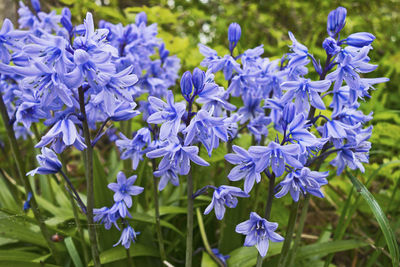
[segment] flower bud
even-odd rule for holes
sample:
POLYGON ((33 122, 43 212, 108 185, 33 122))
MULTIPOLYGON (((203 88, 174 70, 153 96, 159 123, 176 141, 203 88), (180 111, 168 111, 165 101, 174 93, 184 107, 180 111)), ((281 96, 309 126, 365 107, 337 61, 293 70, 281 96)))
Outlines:
POLYGON ((62 13, 62 14, 60 22, 67 31, 70 32, 72 31, 73 27, 71 20, 71 13, 69 9, 67 8, 63 8, 62 13))
POLYGON ((364 32, 360 32, 358 33, 354 33, 347 37, 346 41, 347 45, 360 48, 370 45, 374 40, 375 38, 375 36, 370 33, 364 32))
POLYGON ((334 37, 341 31, 345 24, 345 22, 347 11, 344 7, 338 7, 338 8, 330 12, 328 16, 327 25, 327 30, 328 34, 332 37, 334 37))
POLYGON ((337 45, 336 40, 331 37, 329 37, 325 39, 322 45, 328 55, 332 55, 331 56, 336 54, 339 53, 341 48, 337 45))
POLYGON ((285 106, 283 112, 283 122, 287 125, 294 119, 296 111, 295 104, 291 102, 286 105, 285 106))
POLYGON ((182 94, 185 98, 187 101, 190 97, 190 93, 191 95, 193 87, 192 80, 192 76, 190 72, 191 71, 186 71, 182 76, 180 84, 181 88, 181 92, 182 94))
POLYGON ((240 39, 241 35, 241 28, 239 24, 235 23, 231 23, 228 29, 228 38, 229 42, 233 43, 237 43, 240 39))
POLYGON ((147 23, 147 16, 145 12, 141 12, 137 14, 135 18, 135 22, 137 26, 141 25, 141 23, 144 23, 145 26, 147 23))
POLYGON ((204 85, 205 75, 204 71, 200 70, 199 68, 195 68, 193 72, 193 76, 192 79, 193 85, 195 89, 195 94, 196 94, 200 93, 203 89, 204 85))
POLYGON ((39 0, 31 0, 31 2, 32 6, 36 13, 37 13, 41 11, 41 8, 39 0))

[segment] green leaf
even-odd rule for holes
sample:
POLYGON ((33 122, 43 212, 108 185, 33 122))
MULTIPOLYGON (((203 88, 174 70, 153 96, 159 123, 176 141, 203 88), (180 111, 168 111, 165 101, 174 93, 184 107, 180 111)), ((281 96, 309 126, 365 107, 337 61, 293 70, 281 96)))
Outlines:
MULTIPOLYGON (((256 264, 257 260, 258 250, 254 247, 241 247, 236 249, 229 253, 230 257, 227 261, 227 265, 230 267, 252 267, 256 264)), ((280 253, 283 244, 280 242, 281 243, 270 242, 268 252, 266 258, 277 255, 280 253)))
MULTIPOLYGON (((183 207, 171 206, 163 206, 159 207, 160 212, 160 216, 172 214, 186 214, 187 210, 187 209, 183 207)), ((154 214, 154 209, 151 209, 146 213, 150 214, 154 214)))
POLYGON ((317 243, 305 246, 299 248, 296 257, 297 261, 306 259, 307 258, 315 256, 322 257, 328 254, 343 251, 350 250, 368 245, 367 243, 359 240, 342 240, 338 241, 333 241, 322 243, 317 243))
POLYGON ((355 177, 350 173, 346 172, 354 186, 355 186, 357 190, 362 196, 365 200, 369 206, 375 217, 382 231, 389 249, 390 254, 392 259, 393 266, 399 266, 399 252, 397 243, 396 238, 387 218, 378 203, 373 196, 363 184, 355 177))
POLYGON ((206 251, 203 251, 202 255, 201 266, 202 267, 218 267, 217 263, 214 261, 206 251))
POLYGON ((41 255, 35 253, 29 252, 20 251, 14 250, 0 250, 0 261, 25 261, 29 262, 41 256, 41 255))
POLYGON ((0 266, 4 266, 21 267, 61 267, 58 265, 48 264, 32 262, 22 261, 17 261, 11 260, 6 261, 0 260, 0 266))
POLYGON ((71 237, 67 237, 64 241, 68 252, 75 266, 76 267, 83 267, 83 265, 81 259, 73 241, 71 237))
POLYGON ((16 239, 20 241, 38 245, 43 247, 47 247, 46 242, 43 237, 39 232, 39 228, 35 225, 29 222, 25 219, 25 215, 18 215, 20 214, 11 215, 0 210, 0 236, 7 238, 16 239))
MULTIPOLYGON (((100 256, 100 260, 102 264, 105 264, 125 259, 127 256, 126 250, 123 246, 119 246, 110 249, 101 253, 100 256)), ((129 249, 129 250, 131 257, 147 256, 148 257, 159 257, 159 255, 158 250, 152 247, 147 247, 142 245, 138 243, 134 243, 129 249)), ((94 266, 93 261, 92 261, 87 265, 92 266, 94 266)))
MULTIPOLYGON (((135 213, 131 213, 132 217, 132 219, 128 219, 128 221, 130 220, 142 222, 146 223, 150 223, 154 224, 156 223, 155 218, 154 216, 151 216, 147 214, 134 212, 135 213)), ((175 226, 164 220, 161 220, 160 222, 162 227, 163 226, 169 228, 177 233, 183 237, 185 236, 184 233, 177 228, 175 226)))

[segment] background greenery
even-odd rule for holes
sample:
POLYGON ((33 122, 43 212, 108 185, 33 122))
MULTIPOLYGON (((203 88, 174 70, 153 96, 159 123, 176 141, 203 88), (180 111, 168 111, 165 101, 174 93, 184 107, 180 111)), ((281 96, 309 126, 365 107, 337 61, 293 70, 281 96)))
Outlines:
MULTIPOLYGON (((390 82, 380 86, 372 94, 372 98, 361 105, 365 113, 374 112, 372 143, 370 162, 364 174, 352 173, 364 183, 380 204, 397 236, 400 232, 400 196, 399 192, 400 170, 400 8, 400 1, 301 1, 297 0, 255 1, 211 0, 194 1, 186 0, 150 1, 104 0, 100 1, 76 0, 41 1, 45 9, 71 7, 74 23, 81 23, 87 11, 93 12, 96 20, 104 19, 116 23, 132 23, 136 13, 143 11, 147 13, 149 22, 159 24, 159 35, 166 43, 167 48, 182 60, 182 72, 198 66, 203 56, 198 52, 197 43, 202 42, 222 53, 228 52, 227 28, 232 21, 242 25, 242 37, 238 47, 240 52, 263 43, 266 57, 279 58, 288 51, 289 40, 287 32, 292 31, 300 42, 306 45, 316 58, 324 59, 325 53, 321 47, 322 42, 326 36, 326 18, 329 12, 340 5, 347 8, 348 14, 344 35, 359 31, 367 31, 375 34, 374 50, 370 53, 372 61, 380 66, 372 75, 376 77, 390 77, 390 82)), ((326 165, 323 169, 330 169, 329 185, 325 187, 326 199, 312 198, 303 237, 304 246, 298 252, 296 266, 320 266, 329 253, 336 252, 332 264, 336 266, 391 266, 389 252, 376 220, 365 201, 360 196, 347 175, 335 176, 334 169, 326 165)), ((29 214, 25 215, 21 211, 22 200, 12 196, 24 191, 13 185, 14 170, 4 130, 0 134, 4 144, 0 158, 0 174, 6 179, 0 179, 0 264, 11 260, 7 251, 11 249, 16 261, 46 261, 45 244, 29 214)), ((241 202, 236 210, 228 210, 220 232, 221 223, 212 215, 202 217, 211 247, 220 247, 221 252, 231 255, 230 266, 250 266, 255 263, 256 250, 252 248, 242 248, 243 236, 234 233, 234 225, 247 219, 250 210, 262 212, 267 193, 267 182, 263 181, 256 188, 259 194, 241 202)), ((82 246, 76 237, 76 228, 70 203, 61 187, 50 178, 42 176, 36 181, 39 197, 39 206, 43 208, 52 230, 67 238, 59 244, 71 266, 79 266, 79 260, 83 261, 82 246)), ((135 229, 141 232, 137 243, 131 249, 136 266, 155 266, 158 254, 153 227, 148 226, 154 223, 153 210, 151 167, 145 162, 138 168, 139 183, 147 189, 137 200, 133 214, 135 229)), ((172 264, 179 266, 184 258, 185 240, 185 180, 181 179, 182 186, 175 188, 169 185, 161 194, 161 210, 163 229, 167 252, 172 264)), ((95 154, 96 207, 110 205, 112 196, 105 184, 114 180, 117 172, 123 168, 128 173, 130 164, 121 162, 115 147, 104 138, 95 154)), ((212 168, 202 168, 195 166, 195 189, 210 183, 210 178, 217 184, 227 183, 224 158, 225 148, 219 148, 210 160, 202 150, 203 157, 212 163, 212 168)), ((123 248, 110 248, 120 238, 117 231, 106 231, 99 227, 103 262, 112 262, 112 266, 124 265, 126 255, 123 248)), ((84 172, 79 153, 70 149, 64 159, 68 163, 67 168, 79 189, 84 192, 84 172)), ((288 196, 273 203, 271 220, 279 223, 279 230, 285 233, 291 200, 288 196)), ((195 263, 204 266, 213 266, 213 262, 205 252, 197 222, 195 217, 195 263)), ((26 143, 24 151, 28 170, 35 166, 32 144, 26 143)), ((267 254, 272 263, 280 250, 280 245, 273 244, 267 254)), ((194 203, 202 212, 210 200, 209 196, 203 196, 194 203)), ((243 147, 250 146, 251 138, 245 134, 238 142, 243 147)), ((141 126, 134 122, 132 130, 141 126)), ((82 216, 83 225, 86 219, 82 216)))

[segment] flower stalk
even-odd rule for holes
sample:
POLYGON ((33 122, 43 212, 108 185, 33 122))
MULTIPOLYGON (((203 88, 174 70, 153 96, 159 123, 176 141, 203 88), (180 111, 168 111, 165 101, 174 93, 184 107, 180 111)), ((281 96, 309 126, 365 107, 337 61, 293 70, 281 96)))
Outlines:
POLYGON ((82 123, 85 142, 87 147, 86 149, 85 166, 85 173, 87 184, 87 216, 89 236, 91 247, 94 266, 97 267, 101 266, 99 255, 97 240, 96 231, 94 222, 93 217, 94 200, 93 161, 93 147, 92 149, 90 134, 88 125, 86 112, 85 105, 84 92, 82 87, 78 87, 80 110, 83 117, 82 123))

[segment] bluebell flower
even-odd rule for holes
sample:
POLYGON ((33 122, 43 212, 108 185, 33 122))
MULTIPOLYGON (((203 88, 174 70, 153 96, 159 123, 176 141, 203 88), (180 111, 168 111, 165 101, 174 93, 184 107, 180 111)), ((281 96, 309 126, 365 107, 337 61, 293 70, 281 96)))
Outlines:
POLYGON ((241 57, 241 61, 243 65, 243 69, 251 69, 249 70, 259 69, 262 64, 263 64, 263 60, 260 56, 264 53, 263 44, 252 49, 248 49, 242 53, 241 57))
POLYGON ((145 154, 145 147, 151 144, 151 134, 148 128, 141 128, 134 135, 133 139, 129 139, 121 133, 120 135, 120 139, 115 142, 117 146, 121 152, 121 159, 125 160, 129 158, 132 159, 132 169, 136 169, 139 163, 143 158, 143 154, 145 154))
POLYGON ((29 175, 33 176, 36 174, 53 174, 57 173, 61 170, 62 166, 61 162, 58 159, 57 155, 51 149, 44 147, 40 150, 42 154, 37 155, 36 157, 40 167, 28 172, 27 175, 29 175))
POLYGON ((199 148, 195 146, 183 146, 178 143, 172 142, 165 146, 146 153, 147 158, 153 158, 164 157, 159 164, 158 170, 162 170, 172 168, 177 170, 180 175, 188 175, 190 168, 190 161, 191 161, 198 165, 205 166, 209 166, 209 163, 204 160, 198 156, 199 148))
POLYGON ((342 122, 338 120, 332 119, 333 120, 329 120, 324 124, 323 128, 323 132, 322 136, 325 138, 329 138, 340 139, 345 138, 348 136, 348 132, 355 128, 356 128, 360 125, 349 125, 342 122))
POLYGON ((258 143, 260 141, 262 136, 267 136, 268 134, 268 126, 271 122, 271 120, 269 117, 262 115, 260 115, 255 118, 250 120, 247 126, 247 127, 250 132, 255 138, 255 139, 258 143))
POLYGON ((266 256, 269 246, 269 241, 276 242, 281 242, 285 239, 275 232, 278 226, 278 223, 269 222, 265 219, 261 217, 255 212, 250 212, 250 219, 237 225, 235 231, 240 234, 247 235, 243 246, 256 246, 259 253, 262 257, 266 256))
POLYGON ((145 26, 147 23, 147 16, 145 12, 142 12, 138 13, 135 17, 135 22, 137 26, 138 24, 138 26, 142 24, 142 22, 145 26))
POLYGON ((172 185, 177 186, 179 186, 179 181, 178 172, 175 168, 171 166, 171 168, 167 168, 158 170, 153 173, 155 175, 154 176, 162 178, 159 180, 158 190, 161 191, 165 188, 169 181, 172 185))
POLYGON ((162 124, 160 128, 160 134, 159 139, 164 140, 171 136, 174 137, 177 135, 181 123, 181 119, 185 112, 186 108, 185 103, 174 103, 174 96, 172 91, 168 91, 166 95, 167 103, 155 97, 150 96, 148 99, 149 102, 152 107, 158 111, 154 113, 148 117, 147 122, 153 124, 162 124))
POLYGON ((117 222, 117 221, 120 217, 119 212, 116 212, 112 213, 108 207, 103 207, 99 209, 93 209, 94 218, 94 222, 98 222, 102 224, 104 224, 105 229, 107 230, 111 229, 112 225, 114 225, 118 230, 119 228, 117 222))
POLYGON ((281 176, 284 173, 286 164, 287 164, 295 168, 302 168, 303 165, 297 158, 300 152, 300 148, 298 144, 281 145, 271 140, 267 147, 261 146, 254 146, 250 147, 249 151, 257 158, 256 171, 261 172, 270 166, 277 177, 281 176))
POLYGON ((32 197, 33 196, 31 192, 28 192, 27 196, 27 200, 24 202, 23 207, 23 211, 26 211, 24 212, 29 211, 27 210, 31 208, 30 201, 32 197))
POLYGON ((140 234, 140 232, 135 232, 135 231, 132 227, 128 225, 127 227, 123 229, 121 236, 119 240, 115 245, 114 243, 114 247, 120 244, 124 246, 127 249, 129 249, 131 242, 135 243, 138 234, 140 234))
POLYGON ((251 120, 259 116, 260 115, 264 114, 264 110, 261 108, 260 104, 262 99, 255 96, 249 93, 250 94, 244 94, 242 98, 243 100, 243 107, 239 108, 238 112, 241 116, 240 124, 241 123, 242 124, 249 120, 251 120))
POLYGON ((366 32, 357 32, 359 33, 354 33, 348 36, 344 41, 347 45, 359 48, 361 48, 365 46, 369 46, 375 39, 375 36, 370 33, 366 32))
POLYGON ((330 12, 328 16, 327 23, 327 31, 330 36, 334 38, 341 31, 345 25, 345 21, 347 13, 347 12, 346 8, 342 7, 338 7, 338 8, 330 12))
POLYGON ((124 200, 120 200, 122 201, 115 202, 111 208, 110 208, 109 212, 115 216, 119 218, 125 218, 127 217, 132 218, 128 210, 128 208, 124 200))
POLYGON ((213 111, 212 109, 209 111, 201 110, 194 116, 185 130, 182 132, 186 134, 184 145, 190 145, 194 143, 194 139, 200 141, 206 148, 210 157, 213 149, 219 147, 219 139, 225 142, 229 141, 228 140, 228 127, 224 117, 216 117, 212 116, 213 111))
POLYGON ((180 84, 181 90, 181 92, 185 99, 189 102, 191 101, 191 95, 193 91, 192 75, 191 75, 190 71, 186 71, 182 76, 180 84))
POLYGON ((38 0, 31 0, 31 3, 33 8, 37 13, 41 11, 40 1, 38 0))
POLYGON ((219 252, 218 248, 214 248, 211 250, 213 254, 219 258, 224 265, 228 264, 227 263, 226 260, 231 257, 229 256, 231 255, 223 255, 223 254, 219 252))
POLYGON ((322 198, 325 196, 321 190, 321 186, 326 185, 328 182, 326 178, 328 176, 328 172, 322 172, 312 171, 306 167, 301 168, 303 169, 294 170, 288 173, 284 180, 279 183, 279 187, 282 189, 274 197, 280 198, 285 196, 289 191, 293 199, 296 203, 299 199, 300 193, 304 194, 309 193, 313 195, 322 198))
POLYGON ((341 49, 341 47, 337 44, 336 40, 331 37, 329 37, 324 40, 322 45, 328 55, 333 56, 339 53, 341 49))
POLYGON ((214 50, 202 44, 198 44, 199 50, 201 54, 205 57, 202 61, 200 65, 204 67, 210 68, 209 67, 215 60, 220 59, 217 52, 214 50))
POLYGON ((52 128, 42 137, 40 141, 35 147, 41 147, 45 146, 50 143, 52 143, 52 147, 56 153, 60 153, 66 148, 64 147, 72 145, 82 152, 86 147, 83 138, 78 132, 72 120, 68 118, 63 118, 65 119, 60 120, 54 124, 52 128))
POLYGON ((288 56, 289 57, 288 68, 294 69, 307 65, 310 61, 308 58, 309 55, 307 47, 297 41, 292 32, 289 32, 289 36, 292 42, 292 44, 290 47, 293 53, 289 53, 288 56))
POLYGON ((231 54, 234 48, 235 48, 237 44, 240 39, 241 35, 241 28, 239 24, 237 23, 232 23, 229 25, 228 32, 228 39, 230 44, 229 45, 229 49, 231 52, 231 54))
POLYGON ((319 93, 324 92, 330 88, 331 82, 328 80, 316 81, 312 81, 309 79, 302 78, 297 81, 288 81, 281 84, 281 88, 287 91, 284 96, 282 100, 286 102, 290 101, 295 97, 295 102, 296 108, 298 112, 306 112, 309 110, 310 104, 315 108, 325 110, 325 105, 320 96, 319 93))
POLYGON ((136 174, 132 176, 127 179, 124 173, 120 171, 117 175, 117 183, 110 183, 107 187, 115 192, 114 196, 114 200, 115 202, 124 201, 124 202, 129 209, 132 205, 132 198, 131 196, 137 195, 142 193, 144 189, 143 187, 135 186, 133 185, 137 178, 136 174))
POLYGON ((234 144, 232 148, 235 154, 232 153, 225 155, 225 159, 232 164, 237 165, 232 169, 228 175, 228 179, 232 181, 237 181, 245 178, 244 187, 244 192, 249 193, 254 185, 255 182, 259 183, 261 181, 261 177, 260 172, 256 172, 256 164, 257 158, 253 155, 244 149, 234 144))
POLYGON ((0 32, 0 59, 3 63, 8 64, 11 58, 11 56, 9 50, 10 49, 16 46, 17 47, 21 46, 23 44, 18 44, 17 40, 16 39, 24 37, 27 33, 23 31, 14 30, 13 24, 12 23, 9 19, 5 19, 2 25, 0 32))
POLYGON ((222 185, 221 187, 215 188, 212 199, 211 203, 207 207, 204 212, 205 215, 210 213, 213 208, 217 219, 221 221, 224 216, 226 210, 225 206, 231 208, 235 208, 238 202, 237 197, 248 197, 250 196, 239 188, 231 186, 222 185))
POLYGON ((103 92, 104 97, 102 97, 98 100, 94 99, 93 102, 98 102, 102 105, 105 112, 110 120, 115 121, 121 121, 128 120, 140 114, 140 112, 133 109, 136 107, 136 103, 132 101, 130 102, 122 100, 119 100, 112 95, 113 94, 105 93, 103 92))
POLYGON ((318 140, 316 136, 308 130, 310 126, 309 121, 307 121, 303 113, 301 113, 296 115, 294 119, 288 124, 286 132, 287 134, 285 139, 292 140, 292 142, 296 142, 302 147, 315 146, 318 142, 318 140))

